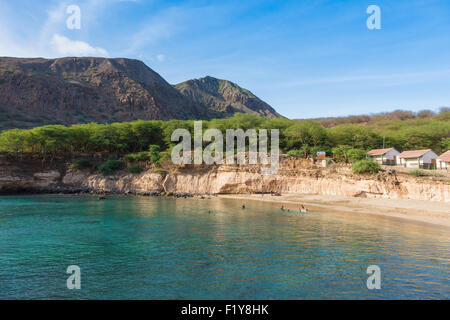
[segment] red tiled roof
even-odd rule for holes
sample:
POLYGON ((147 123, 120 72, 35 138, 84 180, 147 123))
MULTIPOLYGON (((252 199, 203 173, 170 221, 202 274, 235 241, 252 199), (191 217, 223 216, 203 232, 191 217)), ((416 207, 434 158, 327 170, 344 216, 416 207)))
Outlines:
POLYGON ((438 159, 445 162, 450 162, 450 150, 448 150, 437 158, 438 159))
POLYGON ((425 149, 427 150, 417 150, 405 151, 399 154, 398 157, 401 158, 417 158, 422 156, 428 152, 433 150, 429 149, 425 149))
POLYGON ((367 155, 372 156, 374 156, 383 155, 390 151, 394 149, 395 148, 386 148, 384 149, 376 149, 370 150, 367 154, 367 155))

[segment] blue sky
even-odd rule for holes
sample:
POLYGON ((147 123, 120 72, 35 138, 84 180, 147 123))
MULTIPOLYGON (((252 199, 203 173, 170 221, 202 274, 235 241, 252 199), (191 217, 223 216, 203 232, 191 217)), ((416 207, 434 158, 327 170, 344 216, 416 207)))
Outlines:
POLYGON ((208 75, 233 81, 250 90, 289 118, 302 118, 370 113, 394 110, 399 108, 411 110, 432 109, 450 105, 450 0, 377 0, 369 1, 361 0, 231 1, 87 0, 49 1, 18 0, 12 1, 0 0, 0 56, 36 57, 89 56, 127 57, 140 59, 171 83, 175 83, 208 75), (81 30, 69 30, 66 25, 67 15, 66 10, 69 5, 78 5, 81 10, 81 30), (381 10, 381 30, 369 30, 365 24, 369 15, 365 12, 369 5, 378 5, 381 10))

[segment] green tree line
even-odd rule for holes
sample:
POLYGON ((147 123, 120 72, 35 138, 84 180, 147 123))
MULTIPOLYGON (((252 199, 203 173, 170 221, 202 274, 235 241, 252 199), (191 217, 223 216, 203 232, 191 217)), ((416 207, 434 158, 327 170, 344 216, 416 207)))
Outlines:
MULTIPOLYGON (((203 121, 203 130, 214 128, 221 130, 225 134, 225 129, 268 129, 279 129, 280 144, 281 150, 297 156, 306 157, 315 155, 317 151, 325 151, 330 156, 334 155, 342 161, 346 161, 364 156, 364 152, 374 148, 389 147, 394 147, 400 151, 414 149, 432 149, 439 154, 450 149, 450 112, 445 112, 430 118, 401 120, 384 120, 374 125, 348 124, 341 124, 330 128, 326 128, 314 120, 305 120, 299 121, 282 118, 270 119, 244 114, 237 114, 232 118, 203 121)), ((169 149, 178 142, 171 142, 172 131, 179 128, 188 129, 193 135, 194 121, 171 120, 167 121, 140 121, 106 124, 91 123, 68 126, 51 125, 27 129, 11 129, 0 133, 0 152, 16 155, 30 154, 46 158, 60 155, 82 153, 125 154, 147 151, 150 145, 158 146, 162 152, 169 149)))

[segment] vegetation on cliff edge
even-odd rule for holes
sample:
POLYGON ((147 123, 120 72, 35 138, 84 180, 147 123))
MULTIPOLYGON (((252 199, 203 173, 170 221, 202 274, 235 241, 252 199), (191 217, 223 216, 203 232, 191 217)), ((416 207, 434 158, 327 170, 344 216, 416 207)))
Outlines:
MULTIPOLYGON (((280 129, 280 148, 292 156, 305 157, 315 156, 317 151, 324 151, 338 161, 353 162, 363 159, 366 151, 375 148, 394 147, 399 151, 413 149, 432 149, 439 154, 450 149, 450 112, 446 111, 425 119, 388 120, 375 126, 356 124, 341 124, 331 128, 327 128, 312 120, 299 121, 282 118, 270 119, 244 114, 237 114, 231 118, 203 121, 203 129, 216 128, 225 133, 225 129, 269 129, 280 129)), ((149 160, 153 163, 157 163, 161 153, 169 151, 177 142, 171 142, 171 134, 175 129, 184 128, 193 133, 194 120, 147 121, 139 120, 132 122, 105 124, 91 123, 68 126, 52 125, 27 129, 11 129, 0 133, 0 152, 18 156, 30 155, 46 158, 69 154, 90 153, 114 154, 122 156, 129 154, 124 160, 131 161, 149 160)))

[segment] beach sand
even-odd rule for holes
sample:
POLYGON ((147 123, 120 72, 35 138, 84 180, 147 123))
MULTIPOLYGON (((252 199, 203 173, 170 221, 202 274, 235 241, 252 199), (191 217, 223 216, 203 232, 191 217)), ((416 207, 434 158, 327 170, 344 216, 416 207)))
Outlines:
POLYGON ((271 196, 270 194, 260 195, 262 194, 238 195, 228 195, 218 195, 223 198, 272 202, 281 204, 287 209, 298 212, 300 204, 302 204, 311 211, 346 212, 375 215, 397 219, 422 224, 429 224, 446 228, 450 228, 450 203, 401 199, 385 199, 357 198, 326 195, 290 194, 284 194, 280 196, 271 196))

